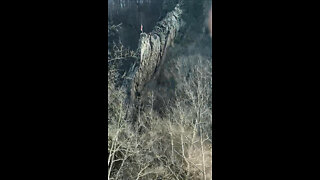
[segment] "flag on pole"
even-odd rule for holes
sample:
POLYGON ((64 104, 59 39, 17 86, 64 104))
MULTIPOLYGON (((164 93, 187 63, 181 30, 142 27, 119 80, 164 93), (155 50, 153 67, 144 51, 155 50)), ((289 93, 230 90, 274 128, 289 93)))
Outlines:
POLYGON ((141 32, 143 32, 143 25, 141 23, 141 32))

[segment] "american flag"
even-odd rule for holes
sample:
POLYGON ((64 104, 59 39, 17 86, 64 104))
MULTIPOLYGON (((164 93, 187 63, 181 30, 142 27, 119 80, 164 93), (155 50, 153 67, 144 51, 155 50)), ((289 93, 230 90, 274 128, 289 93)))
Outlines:
POLYGON ((140 27, 142 33, 143 31, 143 25, 141 23, 141 29, 140 27))

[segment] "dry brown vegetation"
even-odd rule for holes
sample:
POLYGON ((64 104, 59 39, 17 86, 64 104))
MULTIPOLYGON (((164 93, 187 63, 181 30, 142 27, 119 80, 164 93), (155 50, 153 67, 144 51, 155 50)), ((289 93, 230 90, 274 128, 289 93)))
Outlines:
POLYGON ((212 101, 212 72, 211 59, 207 59, 200 55, 184 56, 180 56, 169 61, 170 66, 163 69, 162 73, 152 84, 152 81, 141 96, 143 102, 137 107, 128 103, 126 89, 117 83, 124 75, 119 73, 117 64, 129 57, 136 57, 135 53, 126 49, 120 44, 113 44, 112 52, 108 52, 108 123, 108 180, 145 180, 155 179, 194 180, 207 180, 212 179, 212 164, 211 160, 212 152, 212 101), (130 114, 134 110, 137 115, 137 121, 132 121, 130 114), (158 81, 167 82, 171 81, 170 87, 159 85, 158 81))

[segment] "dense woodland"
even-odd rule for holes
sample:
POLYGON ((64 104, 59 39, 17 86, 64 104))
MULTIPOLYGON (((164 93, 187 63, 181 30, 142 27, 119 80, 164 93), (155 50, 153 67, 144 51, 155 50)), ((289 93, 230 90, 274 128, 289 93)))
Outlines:
POLYGON ((211 6, 211 0, 108 0, 108 57, 106 61, 107 70, 106 75, 107 101, 106 108, 109 116, 105 119, 108 130, 108 168, 106 179, 132 180, 145 179, 173 179, 177 180, 194 179, 212 179, 212 164, 211 160, 213 143, 212 142, 212 76, 212 43, 207 26, 208 12, 211 6))

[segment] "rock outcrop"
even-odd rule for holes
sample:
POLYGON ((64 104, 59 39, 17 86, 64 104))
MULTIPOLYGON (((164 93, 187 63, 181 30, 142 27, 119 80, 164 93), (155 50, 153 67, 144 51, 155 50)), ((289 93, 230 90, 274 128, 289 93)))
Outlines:
POLYGON ((129 73, 129 77, 130 81, 128 83, 127 81, 128 89, 130 92, 130 98, 133 103, 138 99, 146 84, 152 79, 157 77, 159 70, 162 65, 165 58, 166 51, 169 46, 173 45, 174 40, 178 32, 181 28, 183 24, 181 16, 182 15, 182 11, 179 4, 177 4, 174 10, 168 13, 164 19, 157 23, 152 32, 148 33, 141 33, 140 36, 138 49, 139 55, 139 59, 131 69, 129 73))

